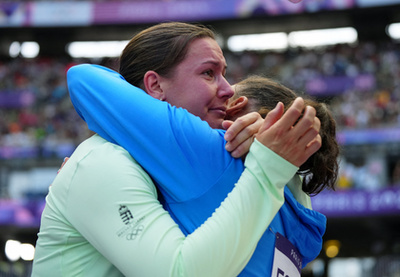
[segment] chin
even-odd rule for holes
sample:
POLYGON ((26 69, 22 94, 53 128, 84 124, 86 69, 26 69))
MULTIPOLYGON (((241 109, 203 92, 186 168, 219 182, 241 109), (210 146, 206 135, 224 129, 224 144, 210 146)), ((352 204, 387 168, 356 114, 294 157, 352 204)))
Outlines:
POLYGON ((223 119, 217 121, 215 120, 211 123, 209 122, 210 127, 214 129, 223 129, 222 126, 223 119))
POLYGON ((225 119, 225 113, 223 116, 219 114, 214 114, 208 113, 202 120, 207 122, 211 128, 216 129, 223 129, 222 127, 222 123, 225 119))

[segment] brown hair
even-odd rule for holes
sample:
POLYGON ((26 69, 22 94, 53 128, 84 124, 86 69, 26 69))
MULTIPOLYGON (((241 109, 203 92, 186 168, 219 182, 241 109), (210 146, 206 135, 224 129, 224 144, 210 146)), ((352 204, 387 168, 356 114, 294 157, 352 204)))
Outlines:
MULTIPOLYGON (((304 98, 306 105, 314 107, 316 111, 316 115, 321 121, 320 135, 322 139, 322 147, 308 159, 299 169, 298 174, 304 177, 302 187, 303 191, 311 195, 316 195, 327 187, 334 190, 338 175, 338 158, 340 150, 336 138, 336 123, 331 113, 326 104, 318 102, 310 97, 302 96, 304 98)), ((260 113, 263 117, 280 102, 284 104, 286 110, 298 96, 295 92, 275 81, 266 77, 252 76, 236 84, 235 89, 235 97, 246 96, 254 109, 260 113)))
POLYGON ((140 32, 132 38, 123 51, 120 57, 120 67, 119 72, 128 82, 135 86, 143 88, 143 77, 147 71, 152 70, 163 76, 168 76, 173 70, 185 57, 190 43, 196 39, 207 37, 215 39, 215 35, 213 31, 203 25, 199 25, 177 22, 170 22, 155 25, 140 32))

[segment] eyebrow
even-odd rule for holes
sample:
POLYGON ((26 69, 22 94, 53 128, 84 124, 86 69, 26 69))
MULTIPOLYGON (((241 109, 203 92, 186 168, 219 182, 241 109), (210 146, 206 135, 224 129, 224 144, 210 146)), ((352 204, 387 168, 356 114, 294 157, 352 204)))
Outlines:
MULTIPOLYGON (((216 61, 210 60, 204 62, 201 64, 213 64, 215 66, 219 67, 221 63, 216 61)), ((225 63, 223 67, 223 68, 226 72, 227 68, 227 64, 225 63)))

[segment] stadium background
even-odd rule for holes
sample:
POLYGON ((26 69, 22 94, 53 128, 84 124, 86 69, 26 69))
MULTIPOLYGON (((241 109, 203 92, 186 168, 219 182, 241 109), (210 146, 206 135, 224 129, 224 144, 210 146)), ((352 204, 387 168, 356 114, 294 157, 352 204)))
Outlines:
POLYGON ((65 82, 65 72, 73 64, 87 62, 116 67, 116 58, 73 58, 65 51, 68 43, 75 41, 127 40, 140 29, 158 22, 172 20, 204 23, 218 32, 229 67, 227 77, 232 84, 249 74, 256 73, 272 77, 298 91, 304 91, 330 104, 338 124, 338 138, 342 148, 341 171, 337 192, 326 192, 312 199, 314 208, 328 216, 327 232, 324 237, 324 248, 317 260, 303 270, 303 276, 400 276, 400 63, 400 50, 398 42, 388 36, 386 29, 389 24, 400 22, 400 0, 304 0, 296 5, 286 0, 227 0, 111 1, 94 1, 26 1, 0 2, 0 267, 0 276, 29 276, 31 265, 30 259, 7 250, 23 249, 26 244, 35 245, 45 195, 64 157, 70 155, 75 147, 90 134, 71 106, 65 82), (285 51, 251 51, 235 52, 228 49, 226 42, 231 35, 335 28, 354 27, 359 35, 357 43, 315 48, 290 48, 285 51), (11 45, 33 40, 40 45, 39 56, 25 59, 21 54, 10 55, 11 45))

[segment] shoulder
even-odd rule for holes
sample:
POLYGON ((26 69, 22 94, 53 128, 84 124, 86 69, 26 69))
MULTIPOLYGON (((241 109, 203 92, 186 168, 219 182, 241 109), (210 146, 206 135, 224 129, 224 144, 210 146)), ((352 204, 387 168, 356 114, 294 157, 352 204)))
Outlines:
POLYGON ((113 143, 109 142, 98 135, 94 135, 80 144, 61 171, 59 175, 68 178, 72 184, 77 183, 89 183, 100 185, 101 183, 103 187, 110 186, 125 186, 127 185, 144 186, 148 189, 155 190, 153 182, 147 173, 125 149, 113 143))
POLYGON ((71 75, 80 74, 90 74, 113 73, 119 75, 117 72, 111 69, 104 66, 99 65, 95 64, 77 64, 79 65, 75 65, 69 68, 67 72, 67 76, 71 75))
POLYGON ((86 159, 92 159, 96 163, 105 163, 105 162, 118 157, 118 161, 124 162, 128 162, 137 163, 129 154, 125 149, 120 146, 110 142, 106 140, 99 135, 96 134, 82 142, 77 148, 73 154, 71 158, 72 159, 77 162, 80 162, 86 159))

